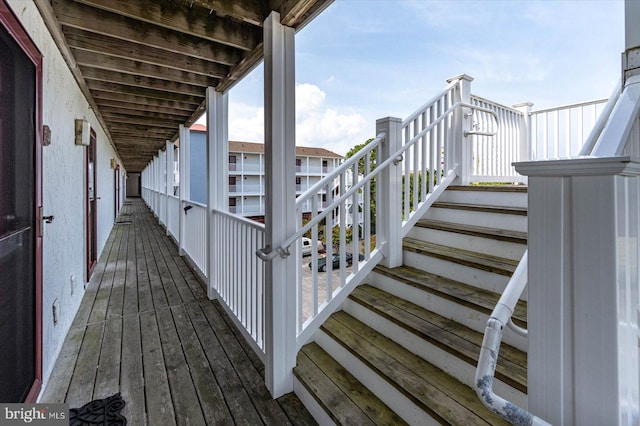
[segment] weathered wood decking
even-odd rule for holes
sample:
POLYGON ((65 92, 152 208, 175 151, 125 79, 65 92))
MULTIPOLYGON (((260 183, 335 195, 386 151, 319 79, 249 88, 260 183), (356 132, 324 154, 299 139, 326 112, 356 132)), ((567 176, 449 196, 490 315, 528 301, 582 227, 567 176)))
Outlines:
POLYGON ((127 403, 123 412, 130 425, 199 425, 238 424, 255 425, 316 424, 294 394, 290 394, 278 400, 272 400, 264 384, 261 363, 236 331, 217 302, 209 301, 203 288, 141 199, 132 199, 126 203, 118 220, 132 222, 114 226, 95 270, 42 397, 42 402, 67 402, 72 407, 79 407, 92 400, 120 392, 127 403))

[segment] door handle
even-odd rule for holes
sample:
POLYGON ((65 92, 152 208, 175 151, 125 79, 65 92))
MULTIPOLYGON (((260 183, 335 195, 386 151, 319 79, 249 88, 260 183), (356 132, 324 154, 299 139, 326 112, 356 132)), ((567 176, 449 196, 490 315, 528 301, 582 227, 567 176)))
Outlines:
POLYGON ((42 218, 45 223, 52 223, 55 217, 53 216, 55 215, 51 215, 47 216, 43 216, 42 218))

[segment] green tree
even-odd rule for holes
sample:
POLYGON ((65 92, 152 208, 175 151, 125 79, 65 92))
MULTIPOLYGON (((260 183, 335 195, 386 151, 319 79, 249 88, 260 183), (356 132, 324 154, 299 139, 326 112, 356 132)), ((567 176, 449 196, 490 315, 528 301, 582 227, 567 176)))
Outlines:
MULTIPOLYGON (((371 214, 371 233, 375 235, 376 213, 376 178, 374 177, 370 182, 369 190, 370 200, 369 206, 371 214)), ((361 144, 356 145, 347 152, 346 158, 351 158, 375 139, 371 138, 361 144)), ((373 171, 376 165, 377 155, 377 148, 370 152, 369 161, 370 159, 369 172, 373 171)), ((365 166, 366 156, 363 156, 358 163, 358 172, 361 176, 365 174, 365 166)), ((366 206, 362 207, 366 209, 366 206)))

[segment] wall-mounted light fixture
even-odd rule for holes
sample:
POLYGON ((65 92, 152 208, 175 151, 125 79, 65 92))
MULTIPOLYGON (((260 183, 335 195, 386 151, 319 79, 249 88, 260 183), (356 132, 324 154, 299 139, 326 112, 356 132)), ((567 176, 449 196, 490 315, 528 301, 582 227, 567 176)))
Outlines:
POLYGON ((111 169, 115 169, 117 165, 117 162, 115 158, 111 158, 110 161, 110 165, 111 169))
POLYGON ((75 119, 75 145, 90 146, 90 124, 87 120, 83 119, 75 119))

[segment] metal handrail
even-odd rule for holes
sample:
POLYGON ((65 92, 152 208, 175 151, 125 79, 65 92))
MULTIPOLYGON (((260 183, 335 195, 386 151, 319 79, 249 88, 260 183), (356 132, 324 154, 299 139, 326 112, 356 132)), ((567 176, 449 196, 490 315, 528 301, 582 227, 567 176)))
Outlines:
MULTIPOLYGON (((383 162, 379 164, 366 176, 346 192, 336 199, 319 214, 284 241, 281 245, 272 249, 269 245, 256 251, 257 256, 264 261, 268 261, 279 255, 284 258, 290 255, 289 248, 294 242, 315 226, 346 199, 350 197, 366 184, 374 177, 391 164, 397 165, 402 159, 404 153, 445 118, 459 107, 464 107, 491 114, 498 123, 497 115, 493 110, 462 102, 456 102, 447 109, 440 116, 421 131, 383 162)), ((351 158, 337 169, 315 184, 306 192, 298 198, 299 203, 316 194, 317 190, 325 186, 340 174, 373 149, 373 147, 361 150, 362 154, 351 158)), ((369 145, 377 146, 387 136, 382 132, 369 145)), ((474 133, 465 131, 465 136, 474 133)))
POLYGON ((528 251, 525 251, 524 255, 491 314, 486 327, 475 376, 476 392, 485 406, 506 420, 515 425, 550 425, 547 422, 535 416, 526 410, 508 401, 493 392, 493 386, 494 378, 502 336, 505 325, 521 335, 526 336, 527 331, 513 324, 512 317, 515 307, 527 284, 528 251))

